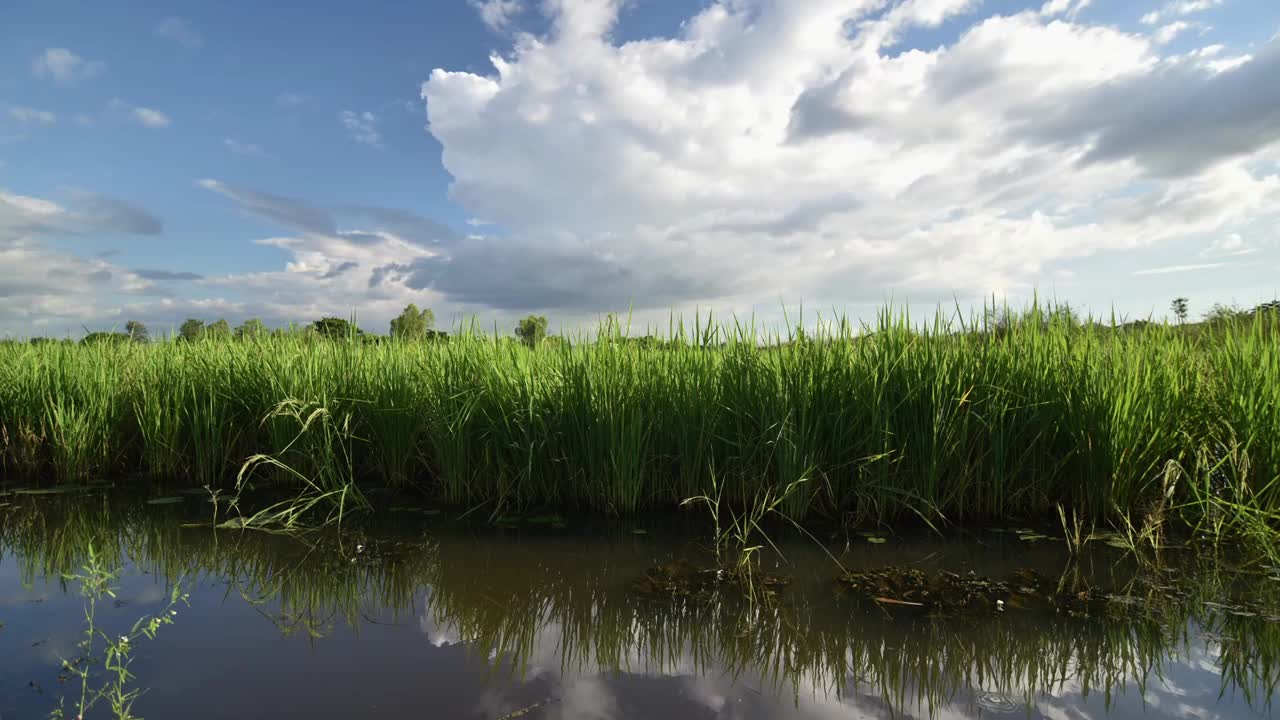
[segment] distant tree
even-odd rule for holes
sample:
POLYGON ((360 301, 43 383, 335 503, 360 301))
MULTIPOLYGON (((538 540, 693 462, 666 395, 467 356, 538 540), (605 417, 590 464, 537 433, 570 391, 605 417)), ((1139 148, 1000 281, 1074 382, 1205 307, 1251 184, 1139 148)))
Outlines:
POLYGON ((117 344, 130 342, 133 339, 127 333, 103 332, 90 332, 80 342, 81 345, 89 345, 102 343, 117 344))
POLYGON ((335 317, 326 317, 312 323, 311 329, 321 336, 330 339, 345 339, 354 334, 358 335, 363 333, 346 319, 335 317))
POLYGON ((204 335, 205 339, 216 340, 229 340, 232 336, 232 332, 229 323, 224 319, 220 319, 206 326, 204 330, 204 335))
POLYGON ((432 329, 435 320, 433 310, 424 307, 420 312, 415 303, 407 305, 401 314, 390 321, 390 334, 394 337, 407 340, 419 340, 425 338, 432 329))
POLYGON ((1251 314, 1235 305, 1228 305, 1220 303, 1214 303, 1210 310, 1203 314, 1203 318, 1206 322, 1213 323, 1220 323, 1245 318, 1251 314))
POLYGON ((524 344, 530 347, 536 347, 546 338, 548 323, 547 317, 530 315, 519 322, 516 328, 515 333, 524 344))
POLYGON ((46 337, 37 336, 29 338, 28 343, 33 346, 36 346, 48 344, 52 344, 58 342, 55 339, 46 337))
POLYGON ((181 324, 179 331, 179 340, 189 342, 197 341, 203 338, 204 334, 204 325, 203 321, 193 318, 189 318, 181 324))
POLYGON ((1171 302, 1170 307, 1176 318, 1179 324, 1185 323, 1188 316, 1188 299, 1184 297, 1178 297, 1171 302))
POLYGON ((246 340, 257 339, 263 337, 267 334, 267 329, 264 323, 260 319, 254 318, 245 321, 235 329, 234 335, 237 340, 246 340))
POLYGON ((125 330, 125 334, 129 336, 134 342, 145 343, 149 340, 148 330, 144 324, 135 320, 130 320, 126 323, 125 330))

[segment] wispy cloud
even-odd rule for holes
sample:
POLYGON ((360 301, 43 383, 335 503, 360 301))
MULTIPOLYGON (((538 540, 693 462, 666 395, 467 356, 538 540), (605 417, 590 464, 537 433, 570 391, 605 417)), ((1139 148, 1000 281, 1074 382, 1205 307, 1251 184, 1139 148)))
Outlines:
POLYGON ((8 114, 11 118, 20 123, 26 125, 40 125, 49 126, 55 124, 57 119, 54 113, 23 106, 13 106, 9 108, 8 114))
POLYGON ((1161 27, 1154 33, 1153 38, 1157 44, 1163 45, 1173 41, 1178 35, 1195 26, 1194 24, 1186 21, 1179 20, 1165 25, 1161 27))
POLYGON ((340 113, 340 120, 352 138, 357 142, 380 148, 382 147, 382 138, 377 128, 378 116, 369 111, 361 112, 347 110, 340 113))
POLYGON ((140 106, 135 106, 119 98, 113 98, 108 105, 108 110, 121 115, 131 121, 144 127, 155 129, 167 127, 172 124, 171 118, 166 114, 156 109, 140 106))
POLYGON ((1155 25, 1167 18, 1184 16, 1212 9, 1222 4, 1222 0, 1174 0, 1167 3, 1159 10, 1148 12, 1139 19, 1141 23, 1147 25, 1155 25))
POLYGON ((225 138, 223 141, 224 146, 233 153, 250 157, 268 158, 273 157, 256 144, 246 143, 230 138, 225 138))
POLYGON ((303 94, 294 92, 284 92, 276 96, 276 104, 281 107, 286 108, 291 108, 302 104, 306 99, 303 94))
POLYGON ((469 0, 469 4, 477 11, 485 25, 495 32, 504 32, 510 25, 515 16, 523 11, 523 4, 521 0, 469 0))
POLYGON ((68 49, 62 48, 50 48, 45 50, 32 61, 32 73, 37 77, 51 79, 58 83, 64 84, 83 79, 95 77, 106 71, 106 63, 101 61, 88 61, 68 49))
POLYGON ((156 35, 174 41, 188 49, 197 49, 203 46, 204 41, 202 35, 187 21, 179 17, 167 17, 157 24, 154 31, 156 35))
POLYGON ((160 281, 192 281, 201 279, 204 277, 198 273, 173 271, 157 269, 135 269, 130 272, 139 277, 147 280, 160 281))
POLYGON ((165 114, 159 111, 149 108, 143 107, 136 107, 132 109, 132 114, 136 121, 142 125, 149 128, 160 128, 169 126, 171 122, 170 118, 165 114))
POLYGON ((1134 271, 1131 275, 1138 276, 1160 275, 1191 272, 1221 268, 1233 265, 1233 263, 1219 262, 1214 263, 1205 263, 1167 266, 1134 271))
POLYGON ((1230 233, 1229 234, 1215 238, 1208 247, 1201 251, 1200 256, 1206 258, 1240 256, 1252 254, 1258 252, 1258 248, 1250 247, 1239 233, 1230 233))

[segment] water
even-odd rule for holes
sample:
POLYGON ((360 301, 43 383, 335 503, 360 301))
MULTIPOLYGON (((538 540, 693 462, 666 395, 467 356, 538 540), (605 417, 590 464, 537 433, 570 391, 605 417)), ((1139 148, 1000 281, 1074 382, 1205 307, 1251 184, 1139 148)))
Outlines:
POLYGON ((83 599, 58 577, 77 568, 90 541, 115 554, 124 569, 116 602, 100 605, 100 623, 115 634, 164 604, 170 582, 182 576, 192 599, 155 640, 136 643, 135 685, 148 688, 134 709, 146 718, 413 717, 452 718, 862 718, 866 717, 1267 718, 1280 667, 1277 585, 1266 573, 1214 572, 1195 557, 1176 558, 1170 571, 1144 572, 1119 552, 1100 545, 1074 564, 1056 541, 1025 542, 1005 532, 872 543, 858 536, 826 545, 847 569, 901 565, 1003 578, 1028 567, 1073 592, 1084 587, 1110 599, 1077 618, 1039 606, 940 613, 867 601, 834 582, 840 570, 812 541, 788 537, 767 569, 793 578, 775 600, 750 606, 735 590, 700 599, 643 596, 634 589, 649 568, 674 560, 707 561, 706 549, 682 523, 590 527, 526 525, 505 529, 471 527, 416 513, 393 513, 364 530, 296 539, 264 534, 181 526, 200 510, 198 498, 172 506, 106 504, 102 499, 25 498, 0 510, 0 719, 45 717, 74 683, 59 684, 60 658, 74 658, 83 624, 83 599))

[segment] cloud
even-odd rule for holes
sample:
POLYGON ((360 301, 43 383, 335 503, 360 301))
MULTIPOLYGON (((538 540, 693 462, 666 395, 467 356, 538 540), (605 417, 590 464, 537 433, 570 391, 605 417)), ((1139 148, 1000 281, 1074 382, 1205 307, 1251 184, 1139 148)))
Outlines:
POLYGON ((1222 0, 1174 0, 1165 4, 1161 9, 1144 14, 1139 21, 1145 25, 1155 25, 1168 18, 1184 16, 1206 11, 1222 5, 1222 0))
POLYGON ((273 157, 269 153, 265 152, 261 147, 255 144, 241 142, 231 138, 225 138, 223 141, 224 146, 233 153, 250 157, 267 158, 273 157))
POLYGON ((495 32, 505 32, 509 27, 513 19, 524 10, 522 0, 468 0, 469 4, 477 11, 485 25, 495 32))
POLYGON ((106 64, 100 61, 87 61, 70 50, 63 48, 49 48, 33 59, 31 66, 33 74, 39 78, 47 78, 61 84, 67 84, 75 81, 93 78, 105 72, 106 64))
POLYGON ((159 111, 149 108, 141 107, 135 107, 130 111, 137 122, 145 127, 152 128, 160 128, 169 126, 171 122, 170 118, 165 114, 159 111))
POLYGON ((1156 43, 1163 45, 1173 41, 1178 35, 1196 26, 1194 24, 1186 21, 1176 21, 1160 27, 1154 34, 1153 37, 1156 43))
POLYGON ((305 96, 299 93, 291 92, 285 92, 276 96, 276 104, 283 108, 291 108, 302 104, 306 100, 305 96))
POLYGON ((156 269, 135 269, 130 271, 135 275, 146 280, 163 281, 190 281, 199 280, 204 277, 200 274, 189 272, 172 271, 156 269))
POLYGON ((1259 252, 1258 248, 1249 246, 1240 233, 1229 233, 1214 238, 1209 245, 1199 253, 1201 257, 1242 256, 1259 252))
POLYGON ((198 186, 218 193, 236 202, 243 210, 268 219, 292 229, 319 235, 334 235, 337 231, 333 219, 328 211, 305 201, 234 186, 230 186, 214 179, 205 179, 197 181, 198 186))
POLYGON ((156 35, 173 41, 188 49, 197 49, 202 47, 204 43, 202 35, 187 21, 179 17, 170 16, 160 21, 154 29, 156 35))
POLYGON ((1177 265, 1167 266, 1141 270, 1132 272, 1132 275, 1137 276, 1159 275, 1168 274, 1194 272, 1204 270, 1224 268, 1232 265, 1232 263, 1208 263, 1177 265))
POLYGON ((1065 15, 1072 19, 1086 8, 1092 4, 1092 0, 1047 0, 1042 6, 1040 10, 1040 15, 1047 17, 1059 15, 1065 15))
POLYGON ((1149 72, 1134 75, 1079 93, 1071 107, 1042 113, 1024 123, 1029 135, 1041 141, 1064 143, 1090 143, 1082 162, 1110 162, 1132 159, 1154 176, 1192 175, 1221 160, 1248 155, 1280 141, 1280 85, 1270 80, 1280 74, 1280 39, 1273 39, 1252 57, 1219 70, 1195 58, 1162 63, 1149 72))
POLYGON ((95 193, 77 192, 78 208, 75 214, 76 222, 88 231, 100 232, 104 231, 149 236, 158 235, 163 232, 163 224, 162 220, 144 208, 120 199, 95 193))
POLYGON ((73 190, 68 193, 70 204, 64 205, 41 199, 7 193, 0 189, 0 235, 6 232, 36 235, 79 235, 108 232, 147 236, 157 235, 163 232, 163 221, 142 207, 118 198, 91 192, 73 190))
POLYGON ((54 236, 119 232, 149 233, 158 230, 159 221, 136 206, 97 194, 82 192, 71 193, 71 204, 65 205, 41 198, 19 195, 0 190, 0 301, 0 333, 78 332, 83 324, 121 322, 118 298, 156 296, 164 291, 146 280, 111 263, 107 257, 83 257, 48 247, 46 239, 54 236))
POLYGON ((552 29, 545 36, 518 35, 487 74, 436 69, 422 86, 431 134, 441 143, 452 196, 466 214, 495 224, 408 264, 405 282, 460 302, 503 309, 581 312, 620 307, 754 307, 783 297, 835 303, 876 302, 891 292, 921 299, 1025 292, 1066 276, 1076 262, 1191 237, 1233 231, 1239 223, 1280 214, 1280 177, 1258 158, 1275 147, 1278 121, 1273 43, 1233 70, 1215 71, 1203 57, 1165 55, 1148 35, 1061 17, 1084 4, 1049 2, 1036 11, 969 19, 954 42, 931 50, 897 48, 909 29, 957 19, 974 5, 958 0, 885 4, 874 0, 817 0, 807 3, 715 2, 685 20, 676 36, 621 43, 612 39, 620 3, 561 0, 543 5, 552 29))
POLYGON ((368 111, 358 112, 347 110, 340 113, 340 120, 352 138, 356 142, 380 148, 383 146, 380 134, 377 128, 378 118, 374 113, 368 111))
POLYGON ((327 280, 335 278, 360 266, 358 262, 352 261, 346 261, 332 267, 321 275, 321 278, 327 280))
POLYGON ((148 128, 156 129, 171 126, 171 118, 163 112, 150 108, 139 106, 135 106, 119 98, 113 98, 108 104, 108 111, 126 120, 148 128))
POLYGON ((57 119, 53 112, 44 111, 22 106, 13 106, 9 108, 8 113, 10 117, 19 123, 25 125, 38 125, 49 126, 55 124, 57 119))

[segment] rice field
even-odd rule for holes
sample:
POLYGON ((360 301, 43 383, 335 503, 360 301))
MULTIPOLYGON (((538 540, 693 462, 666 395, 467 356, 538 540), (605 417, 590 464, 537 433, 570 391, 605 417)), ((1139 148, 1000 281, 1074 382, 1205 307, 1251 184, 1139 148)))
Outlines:
POLYGON ((795 518, 818 515, 879 523, 918 517, 930 523, 1058 516, 1058 508, 1088 520, 1160 524, 1174 518, 1200 528, 1247 521, 1276 528, 1280 504, 1280 349, 1273 321, 1257 318, 1198 333, 1159 324, 1129 330, 1072 321, 1067 315, 1035 308, 1003 323, 937 317, 927 325, 886 308, 873 328, 839 321, 773 336, 743 324, 673 323, 660 342, 636 342, 610 321, 593 338, 532 347, 465 328, 445 341, 371 343, 288 336, 235 341, 69 344, 0 344, 0 470, 6 479, 74 485, 105 478, 129 485, 231 487, 248 457, 266 453, 297 473, 262 465, 252 479, 257 484, 340 483, 415 489, 457 505, 571 507, 618 514, 674 506, 717 485, 728 503, 748 503, 763 490, 807 479, 785 508, 795 518))

